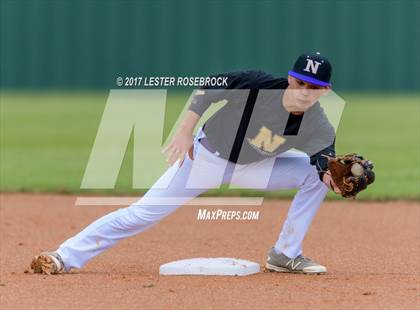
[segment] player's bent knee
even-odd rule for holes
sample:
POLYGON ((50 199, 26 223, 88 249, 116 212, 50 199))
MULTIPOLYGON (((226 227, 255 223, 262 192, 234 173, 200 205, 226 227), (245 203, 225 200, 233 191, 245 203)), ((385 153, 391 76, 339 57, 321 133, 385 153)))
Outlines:
POLYGON ((299 183, 298 187, 301 188, 301 187, 319 183, 320 181, 318 173, 316 167, 310 164, 309 158, 307 156, 303 156, 298 158, 293 158, 293 169, 295 176, 299 183))
POLYGON ((311 165, 307 170, 307 171, 306 175, 302 184, 302 188, 304 186, 311 186, 318 185, 322 184, 321 179, 320 181, 319 175, 315 167, 311 165))

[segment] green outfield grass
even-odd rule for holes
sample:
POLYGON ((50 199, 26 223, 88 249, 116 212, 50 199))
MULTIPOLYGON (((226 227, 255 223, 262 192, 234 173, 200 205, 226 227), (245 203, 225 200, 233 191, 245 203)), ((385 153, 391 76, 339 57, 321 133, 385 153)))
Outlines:
MULTIPOLYGON (((107 98, 107 92, 94 93, 68 92, 3 92, 1 94, 1 146, 0 191, 55 192, 87 192, 80 190, 81 182, 107 98)), ((360 195, 361 199, 420 199, 419 178, 419 161, 420 103, 418 94, 408 95, 387 94, 381 95, 346 93, 341 95, 347 102, 337 137, 337 153, 359 152, 374 161, 377 180, 374 185, 360 195)), ((139 193, 139 190, 132 189, 131 182, 132 153, 130 143, 117 183, 116 189, 103 191, 110 194, 139 193)), ((184 94, 170 95, 165 129, 167 133, 188 96, 184 94)), ((269 193, 269 197, 290 197, 294 192, 287 191, 282 193, 269 193)), ((217 194, 235 194, 239 192, 222 190, 210 193, 217 194)), ((241 191, 241 195, 255 195, 252 191, 241 191)))

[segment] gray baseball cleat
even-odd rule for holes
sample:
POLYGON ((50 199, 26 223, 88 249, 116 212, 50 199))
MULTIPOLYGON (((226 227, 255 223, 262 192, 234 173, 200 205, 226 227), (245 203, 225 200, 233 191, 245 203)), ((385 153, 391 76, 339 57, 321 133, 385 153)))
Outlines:
POLYGON ((327 271, 326 267, 319 264, 315 262, 310 259, 300 255, 293 259, 288 257, 282 253, 278 254, 275 251, 273 247, 268 254, 267 261, 265 267, 268 271, 283 272, 294 273, 315 274, 319 274, 326 273, 327 271))
POLYGON ((65 271, 64 264, 62 259, 58 253, 54 252, 42 252, 39 256, 35 256, 32 260, 30 265, 30 269, 35 273, 47 274, 49 275, 61 273, 65 271))

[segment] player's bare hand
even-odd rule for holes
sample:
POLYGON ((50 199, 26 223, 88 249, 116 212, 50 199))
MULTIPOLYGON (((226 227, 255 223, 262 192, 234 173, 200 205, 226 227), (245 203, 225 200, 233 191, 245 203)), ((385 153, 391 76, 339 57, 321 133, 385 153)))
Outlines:
POLYGON ((328 188, 338 194, 341 194, 341 192, 340 190, 334 182, 329 171, 328 171, 324 173, 323 177, 323 181, 327 186, 328 188))
POLYGON ((190 131, 179 130, 175 135, 170 143, 164 148, 162 152, 166 155, 167 160, 166 160, 169 165, 173 165, 179 159, 179 167, 181 167, 185 159, 186 154, 189 152, 191 159, 193 159, 193 154, 192 150, 193 146, 193 137, 190 131))

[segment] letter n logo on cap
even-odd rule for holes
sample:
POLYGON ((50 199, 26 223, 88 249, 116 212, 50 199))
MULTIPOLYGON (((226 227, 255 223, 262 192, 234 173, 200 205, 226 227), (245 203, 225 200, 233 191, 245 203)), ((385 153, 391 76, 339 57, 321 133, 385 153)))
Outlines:
POLYGON ((313 73, 311 74, 317 74, 317 72, 318 68, 321 63, 316 61, 314 61, 311 59, 306 59, 307 63, 306 68, 302 71, 311 72, 313 73))

